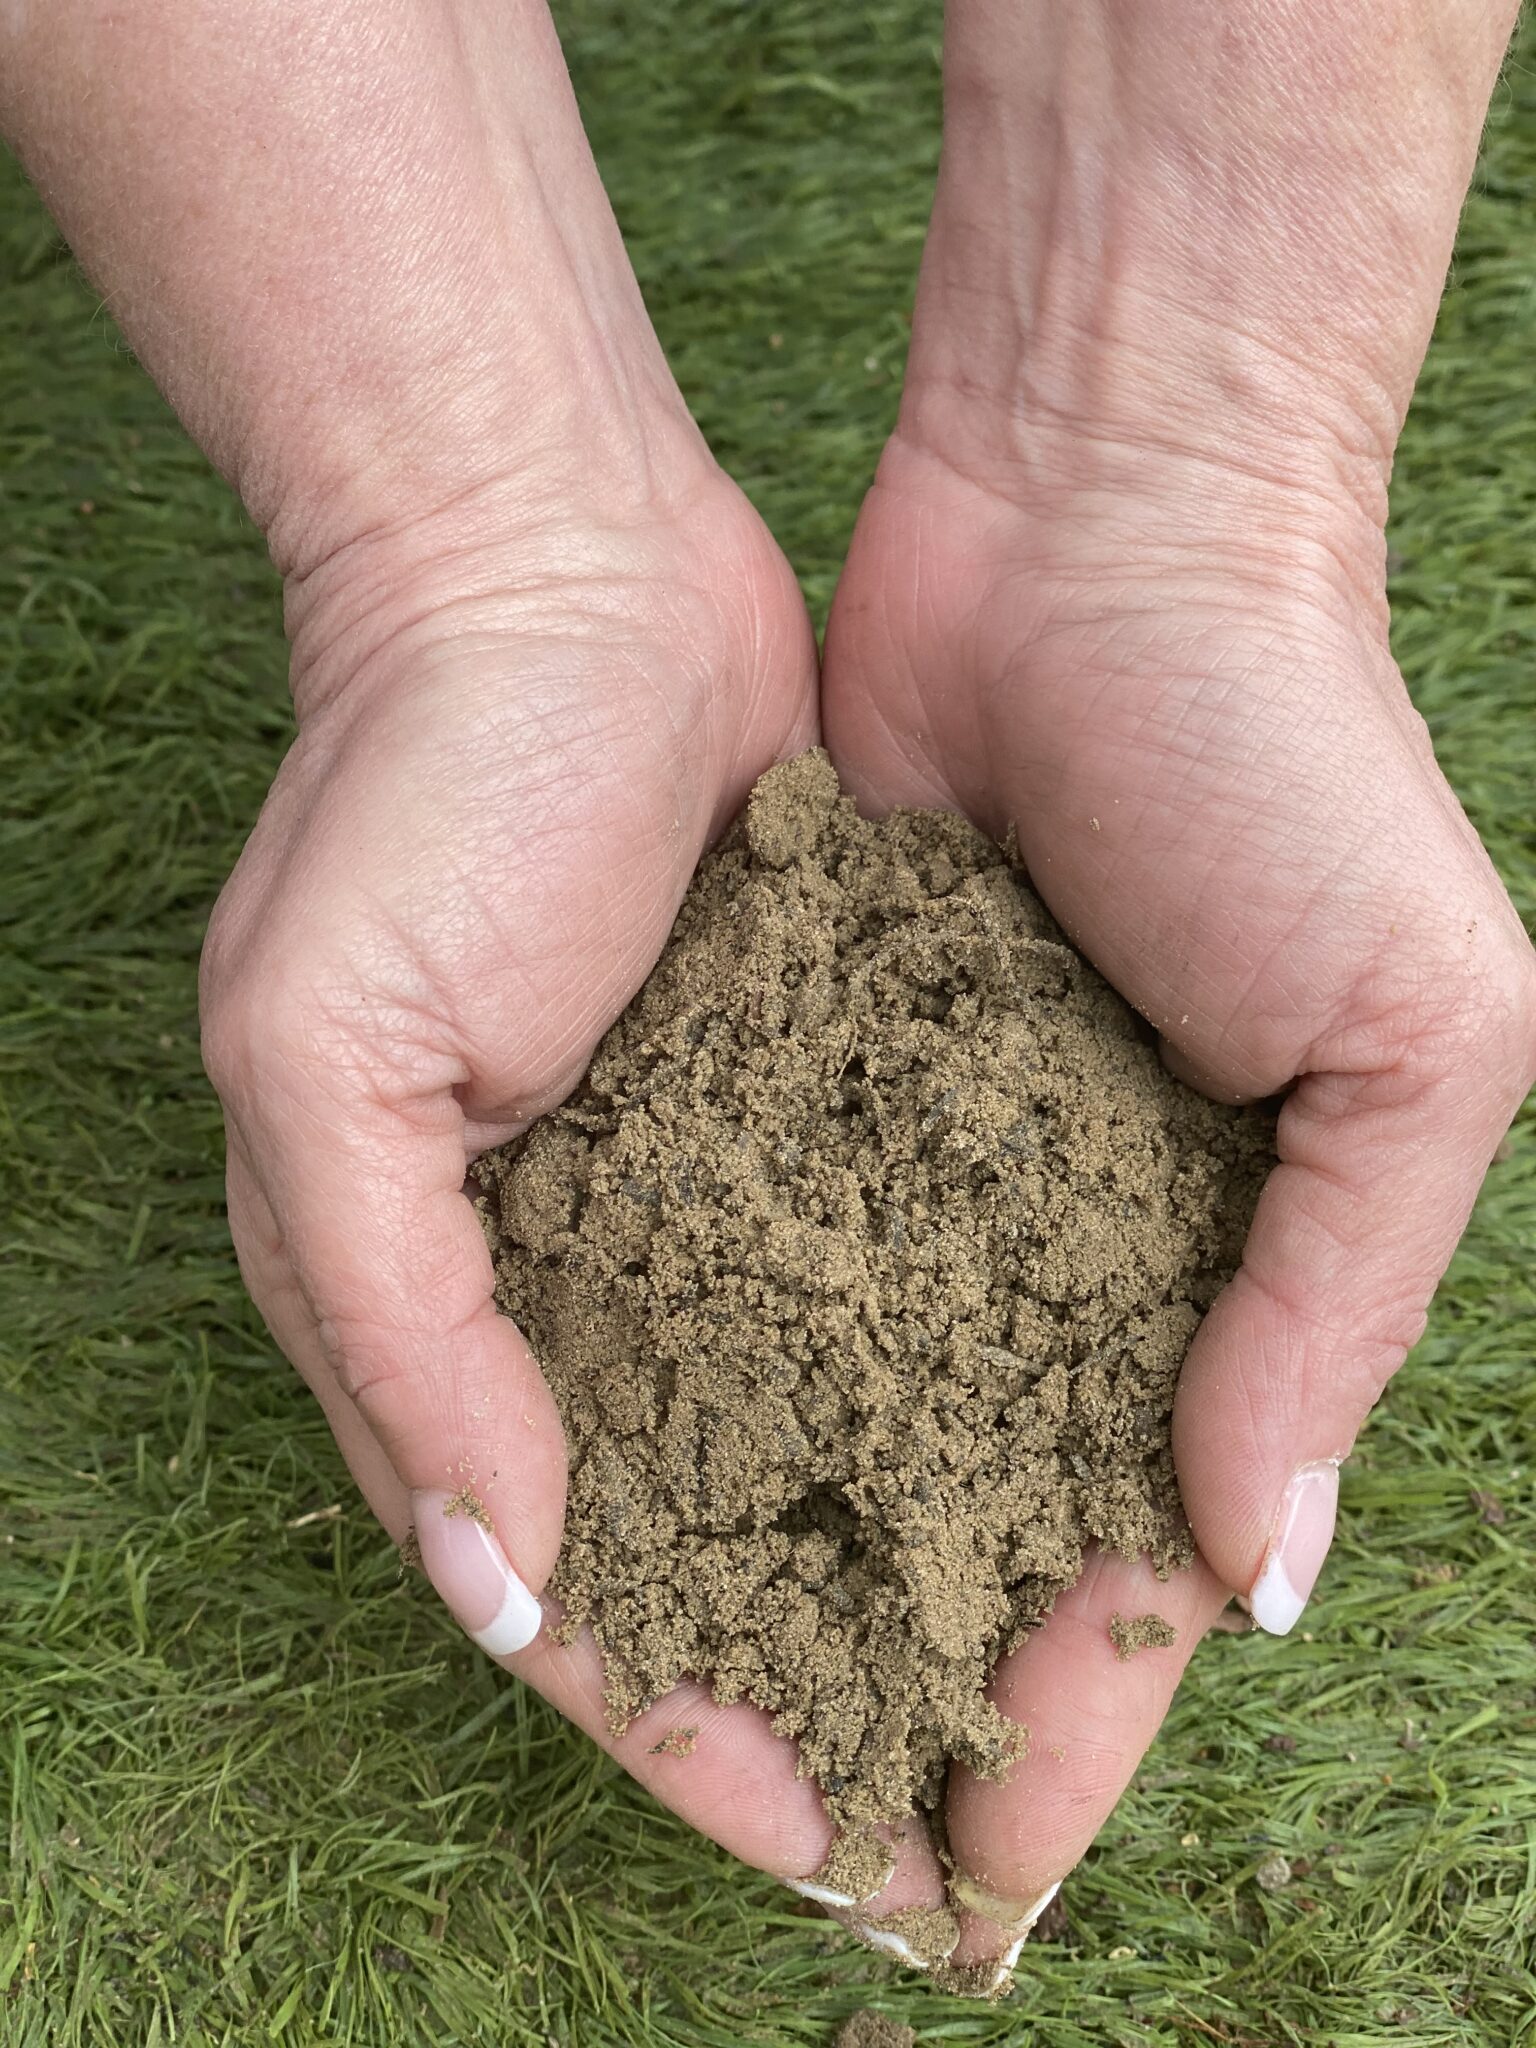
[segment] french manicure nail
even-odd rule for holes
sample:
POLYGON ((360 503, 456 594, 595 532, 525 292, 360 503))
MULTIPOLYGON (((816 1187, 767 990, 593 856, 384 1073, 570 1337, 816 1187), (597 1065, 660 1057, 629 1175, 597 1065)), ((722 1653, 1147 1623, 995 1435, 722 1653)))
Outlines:
POLYGON ((928 1968, 905 1938, 893 1930, 878 1927, 866 1922, 852 1922, 851 1929, 858 1938, 870 1946, 891 1954, 906 1966, 916 1968, 928 1968))
POLYGON ((1049 1886, 1033 1903, 1017 1925, 1019 1929, 1015 1939, 999 1959, 992 1989, 995 1994, 1010 1978, 1031 1932, 1060 1889, 1059 1881, 1049 1886))
POLYGON ((1314 1588, 1333 1537, 1339 1488, 1338 1461, 1329 1459, 1302 1466, 1291 1478, 1274 1523, 1261 1570, 1247 1597, 1252 1620, 1272 1635, 1285 1635, 1293 1628, 1314 1588))
POLYGON ((1059 1889, 1060 1881, 1053 1883, 1032 1900, 1026 1901, 993 1892, 958 1872, 950 1878, 948 1888, 950 1901, 991 1922, 1006 1933, 1026 1936, 1059 1889))
POLYGON ((815 1902, 831 1908, 845 1909, 854 1907, 858 1902, 852 1895, 806 1880, 784 1879, 784 1883, 793 1891, 815 1902))
POLYGON ((420 1490, 412 1495, 413 1523, 422 1566, 435 1589, 473 1642, 493 1656, 502 1657, 523 1649, 535 1639, 543 1619, 539 1602, 512 1568, 482 1509, 476 1514, 476 1504, 442 1490, 420 1490))

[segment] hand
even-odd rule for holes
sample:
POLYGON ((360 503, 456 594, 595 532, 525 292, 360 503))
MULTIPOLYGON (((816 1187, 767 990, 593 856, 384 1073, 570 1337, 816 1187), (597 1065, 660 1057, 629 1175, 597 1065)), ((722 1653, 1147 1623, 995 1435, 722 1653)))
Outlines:
POLYGON ((1201 1560, 1164 1588, 1141 1567, 1102 1557, 995 1679, 999 1706, 1031 1726, 1030 1754, 1005 1785, 952 1782, 948 1842, 977 1890, 960 1957, 1007 1956, 1031 1905, 1082 1856, 1156 1730, 1184 1660, 1233 1588, 1274 1632, 1294 1625, 1331 1540, 1340 1459, 1422 1322, 1492 1151, 1536 1067, 1536 967, 1518 920, 1436 764, 1388 651, 1383 529, 1392 453, 1430 329, 1511 9, 1477 0, 1391 0, 1366 67, 1351 10, 1240 0, 1173 8, 948 0, 944 148, 899 425, 863 510, 828 632, 823 731, 844 776, 867 804, 953 803, 998 835, 1014 824, 1035 883, 1069 934, 1156 1027, 1174 1071, 1228 1100, 1289 1092, 1242 1268, 1197 1333, 1175 1403, 1174 1453, 1201 1560), (1178 1627, 1178 1648, 1116 1662, 1105 1629, 1114 1608, 1158 1611, 1178 1627))
POLYGON ((382 537, 341 545, 288 589, 299 734, 212 920, 203 971, 206 1060, 228 1112, 230 1220, 244 1275, 277 1340, 321 1401, 360 1486, 396 1541, 415 1523, 426 1567, 462 1623, 692 1822, 746 1859, 790 1878, 816 1870, 832 1838, 819 1797, 754 1708, 716 1708, 701 1687, 656 1708, 617 1742, 604 1729, 599 1662, 589 1635, 566 1650, 531 1632, 561 1536, 565 1458, 558 1417, 519 1332, 493 1310, 491 1260, 462 1186, 467 1161, 564 1095, 654 960, 700 853, 766 765, 815 738, 814 647, 794 578, 749 506, 717 471, 703 469, 671 505, 606 528, 578 504, 529 508, 526 474, 382 537), (687 1762, 647 1752, 682 1717, 702 1728, 687 1762), (464 1486, 485 1504, 493 1535, 441 1507, 464 1486))
MULTIPOLYGON (((827 639, 823 727, 840 772, 864 805, 949 804, 1001 837, 1014 824, 1033 879, 1067 932, 1160 1031, 1167 1063, 1206 1092, 1231 1101, 1289 1091, 1278 1127, 1279 1158, 1251 1231, 1242 1269, 1203 1324, 1183 1373, 1175 1415, 1177 1468, 1202 1561, 1164 1587, 1142 1566, 1100 1557, 1039 1633, 998 1671, 998 1704, 1031 1727, 1030 1755, 1003 1787, 955 1773, 948 1840, 964 1871, 1018 1914, 1081 1857, 1154 1735, 1185 1659, 1234 1588, 1266 1629, 1289 1630, 1314 1582, 1332 1531, 1338 1468, 1371 1406, 1413 1342, 1496 1143, 1536 1069, 1536 970, 1514 910, 1442 775, 1387 649, 1381 533, 1344 494, 1303 493, 1236 461, 1228 477, 1160 431, 1121 448, 1092 433, 1031 436, 1028 460, 1009 466, 1006 433, 976 433, 974 396, 910 381, 903 417, 861 516, 827 639), (1177 1624, 1180 1648, 1117 1663, 1106 1630, 1115 1609, 1159 1612, 1177 1624)), ((996 1929, 974 1921, 961 1959, 1002 1950, 996 1929)))

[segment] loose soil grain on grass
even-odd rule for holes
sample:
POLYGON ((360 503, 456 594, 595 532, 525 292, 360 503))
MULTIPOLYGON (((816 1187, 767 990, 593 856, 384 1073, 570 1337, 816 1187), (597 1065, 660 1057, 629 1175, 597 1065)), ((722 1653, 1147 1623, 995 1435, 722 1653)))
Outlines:
POLYGON ((1273 1144, 1269 1118, 1208 1103, 1167 1076, 1143 1023, 1064 939, 1016 864, 957 815, 913 812, 864 822, 816 752, 769 771, 727 841, 702 864, 653 977, 603 1041, 576 1095, 478 1168, 500 1306, 520 1322, 549 1376, 569 1434, 572 1468, 566 1540, 554 1586, 571 1627, 590 1622, 605 1654, 609 1713, 620 1726, 691 1672, 772 1712, 844 1825, 935 1803, 950 1759, 995 1776, 1018 1754, 1022 1735, 983 1698, 988 1671, 1076 1578, 1089 1540, 1174 1568, 1190 1558, 1167 1434, 1176 1374, 1199 1318, 1234 1266, 1273 1144))
POLYGON ((837 2035, 835 2048, 916 2048, 917 2037, 913 2029, 897 2021, 867 2010, 852 2015, 837 2035))

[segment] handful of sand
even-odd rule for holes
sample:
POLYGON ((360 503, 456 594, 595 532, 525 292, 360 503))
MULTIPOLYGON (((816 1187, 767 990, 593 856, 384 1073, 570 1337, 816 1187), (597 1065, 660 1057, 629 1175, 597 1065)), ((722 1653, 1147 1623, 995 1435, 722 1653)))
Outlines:
POLYGON ((915 812, 862 821, 820 752, 772 769, 723 845, 702 863, 657 969, 603 1042, 575 1095, 477 1168, 502 1307, 529 1336, 563 1414, 572 1464, 566 1540, 553 1586, 571 1628, 590 1623, 605 1655, 609 1712, 619 1726, 689 1673, 768 1709, 843 1824, 889 1818, 938 1801, 949 1761, 999 1774, 1015 1753, 1015 1731, 983 1697, 989 1671, 1077 1577, 1090 1540, 1174 1568, 1191 1555, 1169 1452, 1169 1418, 1178 1369, 1200 1317, 1233 1269, 1273 1150, 1270 1117, 1208 1103, 1165 1073, 1148 1027, 1064 939, 1016 863, 957 815, 915 812))

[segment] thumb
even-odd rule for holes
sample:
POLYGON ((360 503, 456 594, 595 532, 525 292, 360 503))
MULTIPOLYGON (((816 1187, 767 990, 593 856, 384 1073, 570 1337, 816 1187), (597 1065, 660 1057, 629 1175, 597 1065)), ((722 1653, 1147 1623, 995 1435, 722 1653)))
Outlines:
POLYGON ((305 1377, 361 1420, 406 1493, 424 1569, 460 1624, 491 1654, 508 1655, 531 1642, 542 1620, 536 1594, 554 1568, 564 1510, 565 1454, 559 1415, 523 1337, 494 1307, 492 1261, 478 1218, 464 1194, 464 1118, 453 1089, 466 1079, 417 1046, 408 1058, 377 1058, 305 1004, 295 1016, 268 1015, 259 1034, 233 1030, 220 1018, 207 1031, 207 1064, 229 1112, 253 1198, 231 1206, 232 1229, 257 1304, 305 1377))
POLYGON ((1277 1128, 1278 1161, 1256 1211, 1240 1270, 1204 1320, 1182 1371, 1174 1412, 1174 1451, 1187 1513, 1201 1551, 1223 1581, 1245 1595, 1255 1621, 1274 1634, 1290 1631, 1312 1592, 1333 1536, 1340 1463, 1390 1376, 1422 1333, 1430 1297, 1455 1247, 1494 1149, 1530 1081, 1532 1060, 1529 959, 1512 956, 1509 973, 1481 996, 1466 996, 1455 1015, 1393 1047, 1377 1029, 1373 1058, 1355 1057, 1363 1034, 1342 1032, 1286 1099, 1277 1128))

